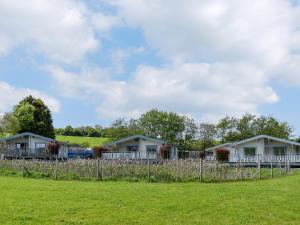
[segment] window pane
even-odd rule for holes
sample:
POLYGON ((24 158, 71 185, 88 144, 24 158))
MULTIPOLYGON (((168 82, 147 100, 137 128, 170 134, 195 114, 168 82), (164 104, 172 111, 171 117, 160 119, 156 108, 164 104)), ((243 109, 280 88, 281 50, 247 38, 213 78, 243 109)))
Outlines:
POLYGON ((254 156, 256 153, 256 148, 244 148, 244 152, 246 156, 254 156))
POLYGON ((157 150, 158 146, 156 145, 147 145, 146 147, 146 151, 149 152, 157 152, 157 150))
POLYGON ((285 155, 286 153, 286 147, 273 147, 273 151, 275 155, 285 155))
POLYGON ((44 143, 36 143, 35 145, 36 149, 39 149, 46 148, 46 144, 44 143))
POLYGON ((127 146, 127 150, 130 152, 133 152, 138 151, 138 145, 129 145, 131 146, 127 146))

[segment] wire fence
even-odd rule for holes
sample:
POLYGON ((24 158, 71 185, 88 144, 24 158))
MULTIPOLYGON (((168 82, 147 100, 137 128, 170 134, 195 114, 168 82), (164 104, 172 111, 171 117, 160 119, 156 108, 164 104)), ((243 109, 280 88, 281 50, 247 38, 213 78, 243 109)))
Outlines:
POLYGON ((239 180, 251 180, 272 178, 285 175, 292 173, 292 169, 289 161, 276 163, 272 163, 265 164, 260 161, 254 163, 242 162, 232 164, 214 161, 208 161, 200 159, 188 160, 163 160, 159 161, 143 160, 130 160, 126 159, 112 160, 103 160, 99 159, 85 160, 74 160, 62 161, 56 160, 52 161, 38 160, 5 160, 0 160, 0 175, 12 175, 28 177, 45 178, 60 180, 81 180, 112 181, 120 180, 129 181, 166 182, 186 182, 190 181, 207 182, 217 182, 239 180))

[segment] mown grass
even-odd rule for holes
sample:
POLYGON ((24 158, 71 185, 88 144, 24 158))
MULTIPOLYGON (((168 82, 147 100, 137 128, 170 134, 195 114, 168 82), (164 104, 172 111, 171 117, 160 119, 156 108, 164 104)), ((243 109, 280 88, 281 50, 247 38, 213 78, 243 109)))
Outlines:
POLYGON ((72 144, 78 144, 89 143, 90 145, 90 147, 97 146, 103 146, 103 145, 112 141, 113 140, 109 138, 95 137, 87 137, 71 136, 67 136, 57 135, 56 138, 56 140, 63 142, 68 142, 72 144))
POLYGON ((252 181, 211 184, 187 183, 159 184, 114 182, 98 182, 60 181, 42 180, 14 177, 0 177, 0 224, 112 224, 158 224, 169 225, 185 224, 299 224, 300 218, 300 191, 299 187, 300 181, 300 173, 286 177, 277 178, 272 180, 252 181))

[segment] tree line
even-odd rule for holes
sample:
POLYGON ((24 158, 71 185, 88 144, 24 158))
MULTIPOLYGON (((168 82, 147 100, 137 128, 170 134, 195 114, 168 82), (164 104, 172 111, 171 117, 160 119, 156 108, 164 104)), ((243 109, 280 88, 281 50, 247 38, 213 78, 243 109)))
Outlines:
POLYGON ((42 100, 28 96, 13 108, 12 112, 6 113, 0 119, 0 132, 12 134, 26 132, 31 132, 55 139, 55 135, 98 137, 107 137, 115 140, 134 135, 144 135, 150 137, 163 139, 171 144, 177 144, 181 150, 203 150, 211 146, 228 142, 233 142, 263 134, 281 138, 290 139, 293 130, 290 125, 271 116, 268 117, 249 114, 245 114, 240 118, 227 116, 215 124, 209 123, 199 123, 190 116, 156 109, 152 109, 144 113, 137 119, 130 119, 120 118, 116 120, 108 127, 101 127, 100 125, 92 126, 73 127, 69 125, 64 128, 60 128, 54 129, 51 113, 49 109, 42 100))
POLYGON ((246 114, 239 118, 227 116, 215 124, 209 123, 199 123, 194 119, 189 116, 180 114, 173 112, 168 112, 156 109, 152 109, 143 114, 137 119, 129 119, 121 118, 116 120, 108 127, 104 128, 98 125, 94 127, 83 127, 73 128, 69 126, 55 130, 57 134, 64 135, 98 137, 106 137, 114 139, 118 139, 134 135, 144 135, 150 137, 162 139, 170 143, 178 145, 181 150, 203 150, 214 145, 237 141, 263 134, 286 139, 290 139, 293 130, 288 123, 280 121, 273 117, 258 116, 250 114, 246 114))

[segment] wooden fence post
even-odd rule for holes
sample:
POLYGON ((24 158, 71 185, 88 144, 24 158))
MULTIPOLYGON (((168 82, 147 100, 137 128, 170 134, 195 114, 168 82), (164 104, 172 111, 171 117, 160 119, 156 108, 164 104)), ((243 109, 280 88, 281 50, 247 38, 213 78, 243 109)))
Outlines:
POLYGON ((243 177, 243 171, 242 160, 240 157, 239 163, 241 176, 241 180, 245 179, 243 177))
POLYGON ((280 175, 282 175, 282 171, 281 158, 279 161, 280 175))
POLYGON ((98 181, 102 180, 102 176, 100 168, 100 157, 97 157, 97 181, 98 181))
POLYGON ((288 164, 287 166, 288 161, 286 159, 285 164, 285 174, 289 173, 288 172, 288 164))
POLYGON ((273 160, 272 158, 270 163, 271 173, 271 178, 273 178, 273 160))
POLYGON ((58 178, 58 156, 56 156, 55 167, 55 180, 59 179, 58 178))
POLYGON ((22 161, 22 176, 25 177, 25 160, 23 156, 22 161))
POLYGON ((258 163, 258 169, 259 175, 259 179, 261 179, 261 162, 259 158, 258 163))
POLYGON ((149 152, 147 152, 147 159, 148 171, 147 176, 148 174, 148 182, 150 182, 150 163, 149 152))
POLYGON ((199 182, 202 183, 203 171, 203 160, 204 159, 200 158, 199 173, 199 182))

